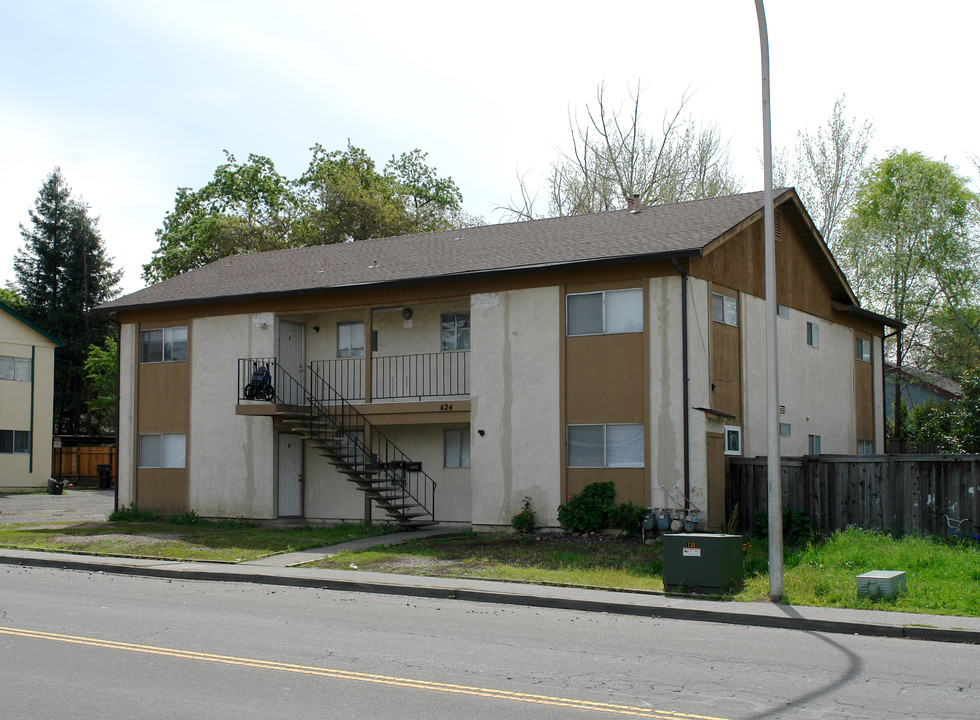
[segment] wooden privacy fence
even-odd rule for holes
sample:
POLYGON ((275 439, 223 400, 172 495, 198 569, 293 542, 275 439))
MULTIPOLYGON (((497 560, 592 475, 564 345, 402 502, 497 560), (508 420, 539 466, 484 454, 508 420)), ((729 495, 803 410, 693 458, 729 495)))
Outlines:
POLYGON ((114 482, 116 475, 116 448, 111 446, 55 447, 54 456, 53 477, 60 480, 66 480, 75 484, 84 483, 92 484, 98 482, 98 465, 109 465, 111 476, 114 482))
MULTIPOLYGON (((903 535, 946 534, 944 512, 955 518, 972 518, 980 524, 980 455, 893 455, 861 456, 821 456, 782 459, 782 505, 793 511, 803 511, 810 517, 813 529, 823 535, 851 525, 903 535)), ((731 458, 727 464, 726 517, 730 517, 737 503, 739 532, 750 532, 757 512, 767 513, 767 463, 765 458, 731 458)))

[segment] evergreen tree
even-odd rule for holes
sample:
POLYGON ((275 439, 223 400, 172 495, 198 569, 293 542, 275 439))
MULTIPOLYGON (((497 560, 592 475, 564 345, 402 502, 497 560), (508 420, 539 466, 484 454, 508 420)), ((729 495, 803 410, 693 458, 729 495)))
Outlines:
POLYGON ((17 289, 25 303, 24 312, 31 320, 61 341, 64 345, 56 350, 54 431, 61 434, 78 434, 92 429, 88 406, 89 390, 84 365, 90 344, 101 345, 106 337, 113 333, 110 321, 92 316, 91 311, 95 306, 112 298, 121 273, 113 270, 97 227, 97 220, 89 217, 87 204, 73 198, 59 168, 55 168, 42 187, 30 215, 31 227, 20 227, 25 244, 14 259, 17 289))

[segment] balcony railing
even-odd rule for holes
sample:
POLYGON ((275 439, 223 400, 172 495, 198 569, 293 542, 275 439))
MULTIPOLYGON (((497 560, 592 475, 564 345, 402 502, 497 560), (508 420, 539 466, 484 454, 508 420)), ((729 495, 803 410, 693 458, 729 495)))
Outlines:
MULTIPOLYGON (((455 397, 468 395, 470 391, 470 351, 456 351, 422 354, 372 357, 371 373, 372 377, 371 400, 419 399, 434 397, 455 397)), ((322 360, 311 363, 312 370, 340 395, 350 401, 365 400, 365 383, 364 358, 346 358, 333 360, 322 360)))
POLYGON ((423 354, 388 356, 373 356, 372 361, 372 396, 374 400, 438 397, 451 397, 469 395, 470 364, 469 351, 455 351, 423 354))

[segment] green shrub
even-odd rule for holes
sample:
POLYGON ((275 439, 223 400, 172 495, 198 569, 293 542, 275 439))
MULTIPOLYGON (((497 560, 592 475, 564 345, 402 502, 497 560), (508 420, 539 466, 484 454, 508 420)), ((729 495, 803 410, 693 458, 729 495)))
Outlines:
MULTIPOLYGON (((786 545, 797 547, 802 546, 814 539, 811 520, 805 511, 799 510, 791 511, 787 508, 783 508, 782 512, 783 518, 783 538, 786 545)), ((768 538, 768 517, 767 513, 759 511, 755 514, 753 528, 753 536, 760 538, 768 538)))
POLYGON ((634 535, 639 531, 642 520, 648 509, 644 507, 635 505, 630 500, 629 502, 611 506, 607 517, 608 526, 621 529, 626 534, 634 535))
POLYGON ((613 481, 592 483, 584 488, 580 494, 570 497, 567 504, 560 505, 558 509, 558 520, 565 532, 570 533, 583 533, 594 532, 609 526, 609 516, 615 496, 615 487, 613 481))
POLYGON ((107 516, 107 520, 111 522, 117 521, 124 522, 156 522, 161 521, 162 517, 157 511, 143 510, 136 509, 135 502, 130 504, 113 511, 107 516))
POLYGON ((531 506, 531 497, 524 496, 521 511, 515 514, 511 519, 511 524, 514 530, 519 533, 530 533, 536 528, 536 518, 535 513, 531 506))

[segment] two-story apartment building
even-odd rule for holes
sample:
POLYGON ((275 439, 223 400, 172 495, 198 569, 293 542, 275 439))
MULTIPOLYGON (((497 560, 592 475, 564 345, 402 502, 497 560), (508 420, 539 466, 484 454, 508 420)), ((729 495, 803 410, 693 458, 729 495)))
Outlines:
MULTIPOLYGON (((557 526, 557 506, 592 481, 612 480, 620 502, 699 511, 705 528, 723 523, 725 456, 765 454, 763 194, 755 193, 678 204, 230 257, 101 306, 120 324, 119 502, 169 511, 193 510, 203 516, 267 519, 297 517, 324 522, 388 516, 408 525, 439 521, 471 522, 477 528, 506 526, 527 495, 544 526, 557 526)), ((776 192, 782 454, 883 451, 882 340, 888 319, 862 310, 796 194, 792 189, 776 192)))
POLYGON ((54 354, 60 342, 0 302, 0 492, 16 490, 36 490, 45 486, 51 474, 54 383, 54 354))

